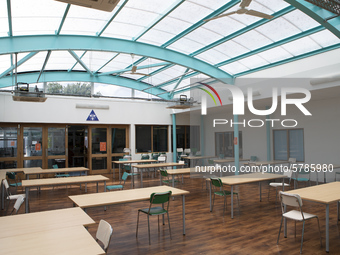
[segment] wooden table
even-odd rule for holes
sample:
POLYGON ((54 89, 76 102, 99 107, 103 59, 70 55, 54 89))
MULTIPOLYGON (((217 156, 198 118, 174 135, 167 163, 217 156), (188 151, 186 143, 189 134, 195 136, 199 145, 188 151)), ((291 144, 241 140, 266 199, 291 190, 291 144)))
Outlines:
MULTIPOLYGON (((287 193, 300 195, 301 199, 313 202, 324 204, 326 205, 326 252, 329 252, 329 204, 333 202, 338 202, 340 199, 340 182, 332 182, 330 183, 314 186, 303 188, 287 191, 287 193)), ((285 221, 284 232, 286 237, 287 230, 287 226, 285 221)), ((339 209, 339 202, 338 204, 338 211, 339 209)))
POLYGON ((75 226, 73 227, 56 229, 47 231, 36 232, 25 235, 18 235, 0 239, 1 253, 7 255, 26 254, 30 255, 43 254, 53 254, 57 255, 61 254, 65 255, 66 254, 72 255, 76 254, 83 255, 106 254, 100 246, 90 234, 83 226, 75 226))
POLYGON ((63 209, 39 212, 34 213, 0 217, 1 232, 0 233, 0 240, 1 254, 59 254, 104 254, 104 252, 84 227, 95 223, 92 218, 87 215, 82 209, 78 207, 63 209))
MULTIPOLYGON (((119 168, 119 180, 121 180, 121 165, 124 164, 129 164, 138 163, 136 164, 143 163, 148 163, 157 162, 157 160, 149 159, 145 159, 147 160, 133 160, 117 161, 112 161, 112 163, 117 164, 118 164, 119 168)), ((116 168, 113 168, 113 177, 115 180, 115 173, 114 169, 116 168)))
POLYGON ((60 209, 47 211, 37 212, 26 214, 20 214, 0 217, 0 224, 1 228, 0 235, 0 239, 12 236, 29 234, 34 232, 47 231, 60 228, 65 228, 79 225, 84 226, 90 226, 96 222, 89 216, 79 207, 74 207, 72 208, 60 209))
POLYGON ((79 184, 84 183, 92 183, 96 182, 97 184, 97 193, 98 191, 98 183, 102 181, 103 183, 104 181, 104 193, 106 190, 106 181, 110 179, 106 177, 101 175, 91 175, 89 176, 65 177, 63 178, 48 178, 40 179, 28 180, 24 180, 22 181, 22 185, 25 189, 26 196, 25 203, 25 212, 28 213, 29 190, 31 186, 32 187, 52 186, 57 185, 79 184))
MULTIPOLYGON (((227 158, 223 159, 216 159, 215 158, 214 163, 220 164, 227 163, 235 162, 235 158, 227 158)), ((240 158, 239 160, 240 162, 244 161, 248 161, 251 159, 246 159, 240 158)))
POLYGON ((199 160, 206 159, 214 158, 216 156, 182 156, 181 158, 189 161, 189 166, 191 166, 191 160, 194 166, 195 164, 196 166, 195 162, 196 164, 195 160, 196 161, 198 162, 199 160))
MULTIPOLYGON (((145 169, 154 168, 171 167, 178 166, 182 166, 182 167, 186 164, 182 163, 173 162, 169 162, 167 163, 162 163, 150 164, 146 164, 134 165, 133 167, 137 169, 139 171, 145 169)), ((142 173, 140 174, 141 178, 141 187, 143 187, 143 175, 142 173)), ((133 180, 133 188, 134 186, 134 177, 133 180)))
MULTIPOLYGON (((259 182, 259 188, 260 186, 259 193, 260 201, 262 200, 261 193, 261 182, 264 181, 277 179, 281 178, 285 178, 288 176, 278 174, 266 173, 249 173, 251 174, 236 175, 232 176, 222 177, 220 178, 223 184, 231 186, 231 194, 233 194, 233 189, 235 185, 246 184, 257 182, 259 182)), ((210 184, 210 211, 212 211, 212 192, 211 181, 210 184)), ((231 218, 233 218, 233 195, 231 195, 231 218)), ((282 189, 284 190, 284 185, 282 185, 282 189)))
MULTIPOLYGON (((182 179, 184 174, 189 174, 192 172, 190 171, 195 171, 195 168, 181 168, 179 169, 173 169, 167 170, 168 175, 171 175, 172 177, 172 186, 174 187, 175 180, 174 179, 175 175, 182 175, 182 179)), ((160 185, 162 185, 162 175, 160 175, 160 185)), ((182 181, 183 183, 183 178, 182 181)))
POLYGON ((64 168, 50 169, 32 168, 24 168, 23 171, 25 173, 27 181, 28 179, 29 181, 29 175, 33 175, 48 174, 54 174, 62 172, 62 173, 77 172, 85 172, 87 175, 87 173, 89 170, 88 168, 82 167, 72 167, 70 168, 64 168))
POLYGON ((112 192, 107 192, 87 194, 71 196, 68 197, 73 201, 73 203, 83 209, 94 207, 103 206, 126 203, 142 201, 150 199, 150 195, 155 192, 163 192, 172 191, 172 196, 182 196, 182 204, 183 226, 183 235, 185 235, 185 195, 189 194, 189 191, 183 190, 168 186, 162 185, 164 186, 159 186, 143 188, 116 191, 112 192))

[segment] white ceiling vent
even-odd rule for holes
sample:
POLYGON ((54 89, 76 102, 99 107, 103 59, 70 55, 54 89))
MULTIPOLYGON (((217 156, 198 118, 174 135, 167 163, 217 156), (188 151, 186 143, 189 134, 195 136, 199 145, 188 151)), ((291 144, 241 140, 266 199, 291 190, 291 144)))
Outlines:
POLYGON ((120 0, 56 0, 58 1, 81 6, 91 8, 100 10, 110 12, 115 8, 119 1, 120 0))

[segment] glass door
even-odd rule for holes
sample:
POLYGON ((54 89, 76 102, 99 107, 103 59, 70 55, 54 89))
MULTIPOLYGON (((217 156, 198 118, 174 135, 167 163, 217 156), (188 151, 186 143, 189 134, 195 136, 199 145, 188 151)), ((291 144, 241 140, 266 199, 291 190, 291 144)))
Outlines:
POLYGON ((88 165, 87 159, 88 149, 88 127, 86 126, 69 126, 68 129, 68 163, 69 167, 87 167, 88 165))
POLYGON ((43 127, 39 126, 24 126, 23 129, 23 167, 27 168, 28 167, 43 167, 43 146, 46 146, 43 142, 43 127))
POLYGON ((109 152, 107 151, 111 149, 108 145, 107 141, 109 141, 108 136, 108 128, 106 127, 90 127, 90 152, 91 150, 90 157, 90 167, 92 174, 93 172, 100 173, 106 173, 108 170, 108 158, 109 152))
POLYGON ((48 168, 52 168, 54 164, 55 165, 57 165, 59 169, 60 168, 68 167, 68 164, 66 160, 66 126, 62 125, 64 126, 61 126, 45 127, 45 133, 47 133, 47 137, 45 137, 46 141, 44 144, 44 148, 46 153, 45 164, 48 168))
POLYGON ((3 169, 16 168, 18 163, 18 158, 17 160, 18 152, 18 142, 17 144, 18 129, 16 125, 12 126, 14 125, 7 126, 1 123, 0 128, 0 169, 3 169))

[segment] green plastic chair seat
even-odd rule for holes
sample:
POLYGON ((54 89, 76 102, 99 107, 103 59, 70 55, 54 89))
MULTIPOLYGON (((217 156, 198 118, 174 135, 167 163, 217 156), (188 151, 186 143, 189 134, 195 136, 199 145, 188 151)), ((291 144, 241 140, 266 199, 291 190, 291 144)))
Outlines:
MULTIPOLYGON (((172 180, 162 180, 163 183, 171 184, 172 182, 172 180)), ((174 180, 174 182, 178 182, 178 180, 174 180)))
MULTIPOLYGON (((220 196, 224 196, 231 195, 231 192, 227 191, 216 191, 213 193, 220 196)), ((233 192, 234 195, 237 195, 238 193, 233 192)))
POLYGON ((20 182, 16 183, 10 183, 9 185, 12 187, 22 186, 22 183, 20 182))
POLYGON ((309 179, 307 178, 293 178, 293 180, 300 181, 309 181, 309 179))
POLYGON ((70 177, 70 174, 57 174, 54 176, 58 178, 63 177, 70 177))
POLYGON ((150 213, 149 210, 149 208, 144 209, 140 209, 141 212, 151 215, 161 215, 167 213, 167 211, 161 207, 153 207, 150 209, 150 213))
POLYGON ((123 185, 109 185, 111 186, 106 186, 106 189, 110 191, 113 190, 119 189, 123 189, 123 185))

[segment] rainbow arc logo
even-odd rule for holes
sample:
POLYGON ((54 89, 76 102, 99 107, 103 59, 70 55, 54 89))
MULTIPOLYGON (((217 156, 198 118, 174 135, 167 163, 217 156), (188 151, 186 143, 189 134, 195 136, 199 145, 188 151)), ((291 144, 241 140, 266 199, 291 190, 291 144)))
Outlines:
MULTIPOLYGON (((198 83, 210 89, 217 97, 222 107, 222 102, 220 97, 216 90, 211 86, 207 84, 200 82, 198 83)), ((199 89, 200 89, 207 93, 213 100, 216 106, 217 106, 217 102, 216 102, 215 98, 212 93, 208 90, 200 87, 199 89)))

